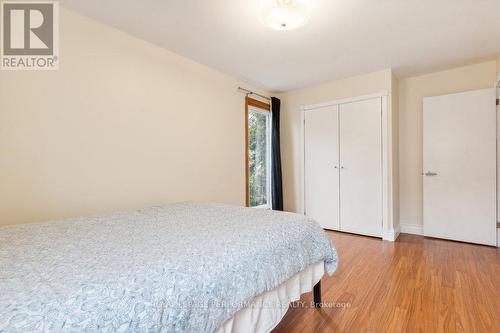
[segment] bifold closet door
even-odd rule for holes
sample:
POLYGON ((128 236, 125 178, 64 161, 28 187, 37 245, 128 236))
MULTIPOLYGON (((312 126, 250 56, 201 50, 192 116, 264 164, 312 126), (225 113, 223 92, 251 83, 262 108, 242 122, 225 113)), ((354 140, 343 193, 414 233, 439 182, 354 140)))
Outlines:
POLYGON ((305 214, 310 217, 315 219, 324 229, 339 230, 339 169, 338 160, 339 156, 338 143, 338 106, 332 106, 305 112, 304 135, 304 157, 305 179, 304 183, 305 189, 305 214))
POLYGON ((367 100, 339 105, 340 133, 340 221, 341 231, 380 237, 382 236, 382 103, 381 98, 367 100))

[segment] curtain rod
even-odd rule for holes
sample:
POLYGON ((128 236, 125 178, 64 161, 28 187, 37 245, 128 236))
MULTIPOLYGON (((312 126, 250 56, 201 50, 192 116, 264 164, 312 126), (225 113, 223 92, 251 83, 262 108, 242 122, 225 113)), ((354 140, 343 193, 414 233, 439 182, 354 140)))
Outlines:
POLYGON ((238 91, 241 91, 247 94, 248 95, 253 95, 258 96, 269 101, 271 100, 271 98, 254 92, 243 88, 242 87, 238 87, 238 91))

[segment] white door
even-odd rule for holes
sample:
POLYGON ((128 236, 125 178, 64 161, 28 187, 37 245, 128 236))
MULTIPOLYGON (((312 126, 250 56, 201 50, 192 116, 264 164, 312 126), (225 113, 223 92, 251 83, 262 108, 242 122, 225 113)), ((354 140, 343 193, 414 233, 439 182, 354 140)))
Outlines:
POLYGON ((382 99, 376 98, 340 105, 340 174, 340 227, 342 231, 380 237, 382 236, 382 99))
POLYGON ((424 220, 424 235, 435 237, 491 245, 496 245, 496 129, 495 92, 493 88, 450 95, 424 98, 423 131, 424 174, 423 178, 424 220))
POLYGON ((305 211, 306 215, 316 220, 323 228, 327 229, 338 230, 339 226, 338 206, 339 202, 339 169, 338 160, 339 156, 338 145, 338 106, 332 106, 305 112, 305 139, 304 154, 305 180, 304 184, 305 188, 305 211))

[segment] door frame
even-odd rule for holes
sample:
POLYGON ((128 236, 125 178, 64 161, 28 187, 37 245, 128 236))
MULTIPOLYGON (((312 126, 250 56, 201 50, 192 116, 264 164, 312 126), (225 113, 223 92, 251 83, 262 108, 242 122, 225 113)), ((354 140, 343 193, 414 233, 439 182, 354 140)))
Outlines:
POLYGON ((388 103, 389 95, 388 91, 383 91, 377 93, 348 98, 339 99, 322 103, 301 106, 300 110, 301 118, 300 134, 301 150, 300 158, 302 159, 300 165, 302 169, 300 173, 302 180, 301 198, 302 212, 305 216, 305 144, 305 112, 309 112, 326 107, 345 104, 355 102, 372 99, 380 98, 381 102, 382 118, 381 128, 382 130, 382 192, 382 240, 395 241, 399 234, 399 226, 394 227, 393 204, 393 186, 394 180, 392 174, 393 157, 392 146, 392 117, 391 117, 388 103))

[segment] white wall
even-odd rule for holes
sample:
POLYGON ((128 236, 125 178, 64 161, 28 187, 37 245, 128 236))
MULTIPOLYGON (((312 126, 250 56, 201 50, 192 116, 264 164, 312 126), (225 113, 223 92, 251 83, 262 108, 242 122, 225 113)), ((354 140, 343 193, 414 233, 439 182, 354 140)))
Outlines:
POLYGON ((400 222, 402 226, 409 226, 416 229, 421 228, 423 222, 422 171, 423 164, 422 131, 422 105, 424 97, 448 94, 478 89, 492 88, 495 80, 496 66, 496 61, 490 61, 477 64, 453 69, 399 80, 399 122, 400 198, 400 222))
MULTIPOLYGON (((389 109, 393 100, 397 100, 397 96, 393 97, 392 90, 393 83, 397 81, 393 78, 391 70, 384 70, 378 72, 327 83, 303 89, 287 92, 281 95, 283 104, 282 109, 282 154, 284 198, 285 210, 295 212, 303 212, 302 201, 303 192, 302 169, 303 164, 301 130, 301 106, 331 101, 338 99, 366 95, 385 91, 389 92, 389 109)), ((393 111, 390 109, 388 122, 397 126, 392 117, 393 111)), ((389 210, 395 213, 393 222, 397 225, 397 208, 389 210)), ((397 163, 389 167, 398 169, 397 163)), ((397 139, 397 134, 394 139, 391 132, 390 136, 391 140, 397 139)), ((397 202, 398 198, 394 197, 392 202, 397 202)), ((393 143, 396 148, 397 143, 393 143)))
MULTIPOLYGON (((497 221, 500 221, 500 145, 497 144, 497 201, 497 221)), ((500 138, 500 106, 497 106, 497 139, 500 138)), ((497 77, 496 82, 498 87, 500 83, 500 52, 497 58, 497 77)), ((499 248, 500 246, 500 228, 498 228, 498 232, 497 241, 499 248)), ((500 98, 500 88, 497 88, 497 99, 500 98)))
POLYGON ((392 187, 393 201, 392 220, 396 231, 399 230, 400 218, 400 188, 399 179, 400 175, 399 168, 399 158, 400 160, 399 151, 399 80, 392 74, 391 89, 392 102, 391 100, 392 116, 392 149, 392 187))
POLYGON ((61 10, 60 35, 60 70, 47 72, 0 72, 0 224, 21 223, 133 208, 182 200, 197 200, 244 204, 244 96, 236 91, 240 82, 228 76, 69 11, 61 10))
MULTIPOLYGON (((498 190, 497 197, 497 221, 500 221, 500 165, 500 145, 497 145, 497 166, 498 170, 497 175, 497 192, 498 190)), ((497 57, 497 86, 500 81, 500 52, 497 57)), ((500 106, 497 106, 497 123, 498 129, 497 134, 499 138, 500 136, 500 106)), ((497 246, 500 247, 500 228, 498 228, 497 231, 497 246)), ((500 98, 500 89, 497 89, 497 98, 500 98)))

